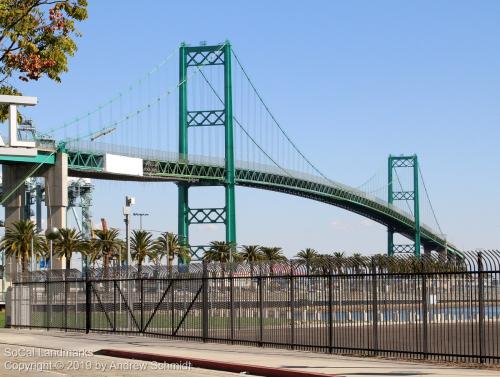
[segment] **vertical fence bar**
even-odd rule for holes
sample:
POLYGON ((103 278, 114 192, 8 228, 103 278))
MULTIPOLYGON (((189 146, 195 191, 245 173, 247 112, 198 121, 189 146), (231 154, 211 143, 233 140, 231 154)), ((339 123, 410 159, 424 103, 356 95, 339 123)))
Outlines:
POLYGON ((485 315, 484 300, 484 278, 483 263, 482 252, 478 252, 477 260, 478 266, 478 294, 479 316, 478 324, 479 326, 478 332, 479 340, 479 359, 480 363, 484 363, 484 352, 485 332, 484 319, 485 315))
POLYGON ((140 277, 140 327, 139 332, 142 333, 144 328, 144 286, 143 281, 144 281, 143 277, 140 277))
POLYGON ((423 270, 422 272, 421 280, 422 288, 422 317, 423 315, 422 322, 422 349, 423 357, 426 358, 428 357, 428 304, 427 281, 427 276, 423 270))
POLYGON ((229 277, 230 281, 230 338, 232 344, 234 340, 234 283, 233 268, 233 264, 231 260, 230 262, 230 273, 229 277))
POLYGON ((87 334, 90 332, 91 326, 91 282, 88 278, 88 275, 86 275, 85 286, 85 323, 86 321, 85 329, 87 334))
POLYGON ((65 272, 64 278, 65 277, 63 285, 64 287, 64 329, 66 332, 68 327, 67 324, 68 304, 68 295, 69 291, 68 288, 68 284, 67 280, 66 271, 65 272))
MULTIPOLYGON (((28 284, 29 290, 29 306, 30 310, 29 323, 29 328, 31 331, 31 327, 32 325, 34 312, 33 311, 33 291, 34 289, 36 295, 36 284, 32 284, 34 283, 30 281, 28 284), (35 289, 32 288, 35 287, 35 289)), ((5 301, 5 296, 4 299, 5 301)))
POLYGON ((116 327, 117 311, 116 310, 117 300, 116 291, 117 281, 115 280, 113 280, 113 332, 116 332, 117 328, 116 327))
POLYGON ((209 282, 208 279, 208 275, 207 264, 204 260, 202 265, 203 269, 202 282, 202 336, 203 342, 206 342, 208 337, 209 312, 208 301, 208 286, 209 282))
POLYGON ((259 346, 263 346, 263 287, 262 270, 258 279, 259 293, 258 297, 259 303, 259 346))
POLYGON ((328 343, 329 353, 333 353, 333 282, 332 271, 329 270, 328 281, 328 343))
MULTIPOLYGON (((47 332, 50 328, 50 318, 51 314, 50 303, 50 284, 49 279, 47 276, 46 285, 46 326, 47 332)), ((22 285, 21 288, 22 290, 22 285)))
POLYGON ((371 275, 372 281, 372 337, 372 346, 374 354, 377 355, 378 353, 379 342, 378 335, 378 298, 377 279, 377 275, 376 266, 374 261, 372 258, 372 271, 371 275))
POLYGON ((293 262, 291 262, 290 265, 290 308, 291 314, 290 312, 291 326, 291 350, 295 349, 295 281, 293 268, 293 262))
POLYGON ((174 318, 175 298, 175 281, 172 276, 171 299, 171 311, 170 315, 171 331, 171 335, 175 334, 174 333, 174 328, 175 330, 174 324, 175 316, 174 318))

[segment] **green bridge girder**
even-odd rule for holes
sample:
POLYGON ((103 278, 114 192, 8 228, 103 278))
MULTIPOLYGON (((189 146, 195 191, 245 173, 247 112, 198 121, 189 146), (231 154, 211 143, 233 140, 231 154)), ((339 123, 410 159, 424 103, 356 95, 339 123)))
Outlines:
MULTIPOLYGON (((235 185, 279 192, 306 198, 336 206, 358 214, 391 228, 413 240, 415 233, 415 223, 413 218, 396 208, 365 196, 361 193, 346 186, 318 182, 311 179, 296 177, 290 175, 261 171, 248 168, 236 168, 235 185)), ((224 185, 225 175, 225 167, 194 162, 143 160, 144 177, 116 177, 104 176, 103 165, 104 155, 90 152, 70 151, 68 153, 68 165, 70 173, 81 177, 101 178, 123 180, 160 180, 192 182, 198 185, 224 185)), ((463 253, 444 238, 426 227, 421 226, 421 242, 425 249, 432 250, 445 250, 454 255, 461 257, 463 253)))

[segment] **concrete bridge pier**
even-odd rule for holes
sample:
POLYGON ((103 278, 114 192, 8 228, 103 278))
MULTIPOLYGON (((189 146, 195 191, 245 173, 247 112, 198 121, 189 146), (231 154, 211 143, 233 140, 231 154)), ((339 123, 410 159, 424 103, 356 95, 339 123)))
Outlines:
MULTIPOLYGON (((67 219, 66 219, 68 200, 67 184, 68 178, 68 158, 67 153, 59 152, 56 156, 56 160, 55 165, 49 166, 45 171, 43 175, 45 179, 45 202, 47 209, 47 229, 52 227, 61 228, 65 228, 67 225, 67 219)), ((52 268, 59 269, 64 268, 64 261, 58 258, 54 258, 52 268)))
MULTIPOLYGON (((20 184, 28 173, 30 166, 28 165, 4 165, 2 167, 2 177, 3 195, 8 195, 12 190, 16 189, 6 200, 4 204, 5 214, 5 228, 11 227, 13 223, 22 219, 24 212, 25 189, 24 184, 20 184), (18 184, 19 188, 15 189, 18 184)), ((17 269, 17 264, 14 257, 6 257, 5 262, 5 268, 4 272, 6 281, 12 281, 17 269)), ((4 291, 6 287, 2 287, 4 291)))
MULTIPOLYGON (((47 215, 47 227, 66 227, 66 208, 68 204, 67 184, 68 172, 67 153, 57 153, 55 165, 42 167, 36 174, 43 176, 45 180, 47 215)), ((15 222, 23 219, 24 215, 25 187, 23 182, 25 178, 34 167, 34 164, 11 164, 13 165, 2 164, 2 182, 4 195, 8 194, 18 186, 19 186, 7 199, 4 204, 5 212, 5 227, 8 228, 15 222)), ((5 281, 11 282, 17 269, 17 264, 14 257, 6 258, 5 269, 5 281)), ((57 269, 64 268, 64 261, 58 258, 54 258, 53 267, 57 269)))

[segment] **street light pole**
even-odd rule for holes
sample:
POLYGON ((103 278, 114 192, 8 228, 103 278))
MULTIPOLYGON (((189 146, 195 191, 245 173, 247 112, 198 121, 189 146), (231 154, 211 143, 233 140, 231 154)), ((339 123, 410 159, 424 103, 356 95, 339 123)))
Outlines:
POLYGON ((124 222, 125 222, 126 230, 126 238, 127 260, 127 266, 128 268, 131 264, 131 260, 130 241, 130 218, 129 220, 130 212, 130 208, 134 203, 135 205, 135 198, 128 196, 126 196, 125 201, 125 205, 123 208, 123 213, 125 217, 124 222))
POLYGON ((59 229, 55 227, 51 227, 46 230, 45 234, 46 238, 50 241, 50 270, 54 269, 53 268, 53 240, 57 239, 59 236, 59 229))
POLYGON ((140 222, 140 230, 144 229, 142 227, 142 217, 145 216, 149 216, 149 213, 133 213, 133 216, 139 216, 140 222))
MULTIPOLYGON (((130 210, 131 206, 135 204, 135 198, 130 196, 126 196, 125 201, 125 205, 123 208, 123 213, 125 217, 124 220, 126 228, 126 239, 127 261, 127 276, 126 274, 127 282, 127 304, 133 308, 132 298, 131 291, 131 283, 129 279, 130 268, 131 264, 130 236, 130 217, 129 219, 130 214, 130 210)), ((127 315, 127 329, 130 330, 132 322, 131 314, 129 312, 127 315)), ((120 299, 120 307, 121 305, 121 297, 120 299)), ((121 288, 121 281, 120 286, 121 288)))

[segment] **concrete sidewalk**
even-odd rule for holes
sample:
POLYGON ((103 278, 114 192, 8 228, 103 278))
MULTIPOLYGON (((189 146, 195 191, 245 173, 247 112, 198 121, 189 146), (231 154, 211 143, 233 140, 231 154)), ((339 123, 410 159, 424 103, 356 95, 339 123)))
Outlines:
POLYGON ((237 363, 277 368, 284 368, 299 371, 347 376, 417 376, 421 375, 432 376, 499 376, 499 370, 463 368, 432 363, 398 361, 369 358, 348 357, 305 352, 220 344, 192 342, 147 337, 99 334, 91 334, 38 330, 22 330, 0 329, 0 346, 13 345, 18 346, 93 352, 103 349, 113 349, 133 352, 150 353, 173 356, 185 356, 213 361, 237 363))

